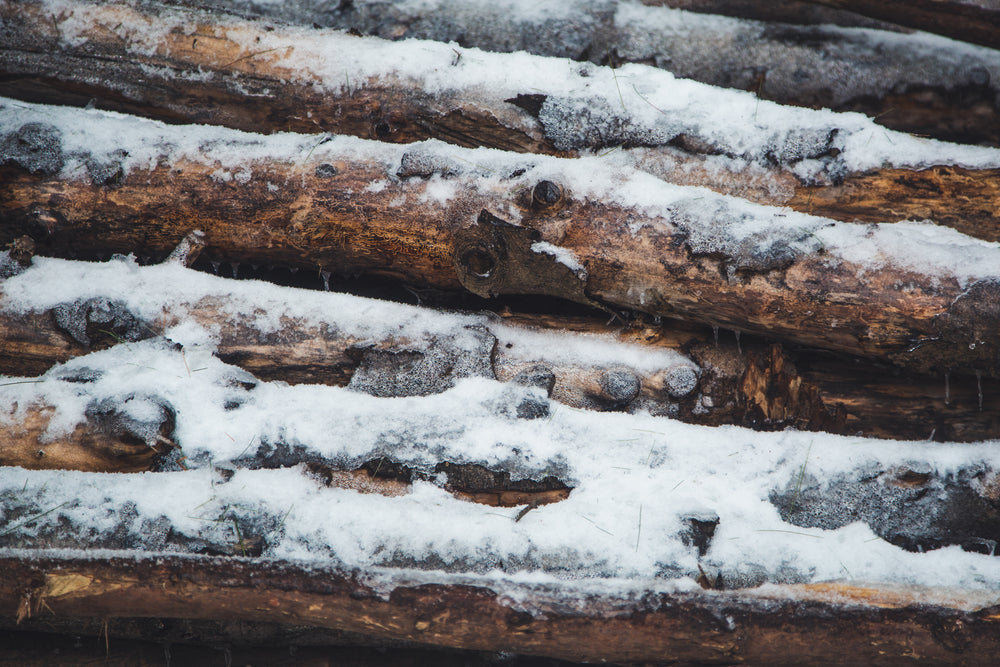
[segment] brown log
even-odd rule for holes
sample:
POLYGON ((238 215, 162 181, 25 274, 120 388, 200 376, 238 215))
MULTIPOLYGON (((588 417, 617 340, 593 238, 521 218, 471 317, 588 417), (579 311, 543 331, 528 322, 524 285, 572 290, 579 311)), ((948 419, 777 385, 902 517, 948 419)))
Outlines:
MULTIPOLYGON (((262 623, 241 622, 235 626, 183 619, 74 619, 48 616, 43 619, 28 619, 10 630, 0 630, 0 667, 49 667, 55 663, 109 667, 163 667, 166 663, 196 667, 210 667, 231 660, 234 665, 266 664, 270 667, 327 667, 332 664, 356 667, 421 667, 426 664, 441 667, 493 667, 500 657, 493 653, 470 652, 383 640, 331 630, 262 623)), ((535 660, 503 656, 509 667, 525 667, 535 660)), ((565 662, 561 667, 573 667, 565 662)))
POLYGON ((443 0, 423 2, 418 9, 388 2, 332 6, 326 3, 264 4, 235 0, 213 0, 211 7, 306 25, 320 25, 393 39, 428 39, 498 52, 524 51, 539 55, 589 60, 598 64, 643 63, 666 69, 681 77, 713 85, 752 91, 761 98, 791 105, 863 112, 885 127, 951 141, 1000 145, 1000 106, 996 101, 1000 71, 1000 54, 968 47, 958 54, 953 46, 916 35, 912 37, 832 27, 836 24, 895 30, 902 28, 854 14, 804 2, 761 2, 742 0, 676 0, 644 3, 730 16, 751 17, 781 24, 713 18, 661 10, 631 8, 616 13, 600 2, 577 3, 571 13, 530 17, 491 4, 443 0), (823 23, 820 27, 788 24, 823 23))
MULTIPOLYGON (((711 425, 737 424, 759 429, 786 428, 912 440, 969 441, 1000 437, 1000 383, 995 379, 956 374, 948 378, 894 374, 877 364, 844 361, 837 357, 805 349, 786 349, 749 336, 738 341, 732 333, 676 322, 607 323, 605 317, 521 315, 508 313, 502 322, 485 317, 468 320, 497 340, 492 353, 485 347, 481 369, 501 381, 551 381, 550 398, 570 407, 595 410, 646 410, 692 423, 711 425), (673 350, 692 360, 697 366, 666 367, 654 372, 616 362, 552 360, 549 350, 571 345, 574 336, 600 336, 611 347, 615 340, 656 350, 673 350), (637 394, 615 397, 601 384, 607 373, 624 373, 637 380, 637 394), (507 342, 520 339, 524 331, 551 332, 534 347, 507 342)), ((286 317, 281 332, 262 332, 252 316, 229 315, 219 309, 223 295, 187 304, 164 304, 163 316, 136 329, 140 338, 155 335, 184 320, 217 332, 216 356, 265 380, 348 386, 359 367, 391 367, 396 355, 404 355, 410 367, 396 366, 398 380, 389 386, 354 383, 380 395, 404 395, 412 390, 413 360, 446 354, 449 331, 443 330, 429 338, 373 340, 340 327, 334 330, 286 317)), ((87 322, 87 308, 74 310, 85 321, 76 323, 49 311, 25 315, 0 308, 0 373, 27 377, 42 374, 55 364, 129 339, 127 330, 87 322), (87 332, 89 345, 74 339, 70 330, 87 332)), ((96 470, 131 470, 98 462, 88 468, 40 441, 45 426, 40 422, 33 430, 25 425, 19 446, 9 442, 0 456, 0 464, 96 470)), ((83 428, 58 446, 85 452, 101 434, 83 428)), ((417 390, 438 392, 453 385, 455 374, 421 379, 417 390)), ((133 445, 142 456, 135 470, 152 468, 154 451, 140 441, 133 445)), ((161 454, 169 450, 162 441, 154 445, 161 454)), ((474 364, 468 363, 456 369, 463 373, 474 364)), ((125 309, 115 305, 123 322, 125 309)))
POLYGON ((714 662, 859 664, 901 664, 918 656, 927 662, 989 662, 1000 648, 997 610, 951 592, 947 602, 927 602, 933 591, 826 584, 773 586, 766 590, 719 591, 669 594, 653 592, 631 598, 592 593, 581 608, 572 592, 536 584, 522 588, 508 582, 503 588, 515 588, 518 609, 512 608, 495 584, 402 584, 387 580, 388 594, 377 588, 360 572, 298 567, 253 560, 187 557, 73 559, 36 555, 0 557, 0 612, 21 619, 75 617, 154 617, 279 622, 342 630, 383 639, 398 639, 482 651, 506 651, 574 660, 632 663, 655 661, 714 662))
MULTIPOLYGON (((145 146, 137 140, 126 149, 134 155, 146 151, 160 164, 148 170, 135 168, 112 183, 94 182, 93 177, 34 174, 22 165, 0 167, 6 186, 0 193, 0 239, 34 235, 41 253, 92 257, 112 251, 164 258, 192 228, 204 230, 209 259, 374 274, 444 289, 463 287, 478 295, 545 294, 595 306, 624 308, 711 324, 894 363, 913 371, 1000 374, 997 354, 998 282, 985 280, 964 287, 956 277, 924 275, 891 263, 880 267, 857 265, 817 246, 815 253, 796 250, 788 237, 701 245, 697 238, 725 218, 733 204, 723 199, 712 204, 700 190, 676 201, 688 208, 679 216, 671 205, 657 210, 592 199, 564 162, 547 158, 544 178, 525 170, 532 164, 498 155, 493 168, 511 173, 510 179, 484 179, 472 153, 465 158, 430 146, 402 149, 389 159, 383 147, 339 153, 314 145, 243 164, 240 182, 217 177, 218 168, 196 156, 169 156, 159 152, 170 131, 161 127, 145 146), (575 270, 541 248, 570 251, 580 263, 575 270), (438 193, 443 184, 452 195, 442 202, 438 193), (387 174, 386 158, 402 166, 387 174)), ((61 155, 59 134, 27 124, 9 136, 46 134, 45 150, 61 155)), ((761 222, 781 230, 782 212, 760 208, 761 222)), ((830 222, 862 243, 863 229, 830 222)), ((807 222, 819 231, 822 220, 807 222)))
MULTIPOLYGON (((561 150, 533 115, 546 99, 545 91, 527 90, 504 101, 482 93, 489 82, 436 94, 427 93, 423 82, 388 78, 360 79, 347 73, 347 90, 329 89, 342 85, 294 68, 283 56, 310 50, 291 28, 274 27, 257 22, 228 20, 189 10, 181 16, 191 22, 191 34, 168 31, 155 47, 135 43, 126 26, 168 20, 132 6, 79 4, 72 15, 53 14, 35 3, 9 3, 0 7, 8 48, 0 50, 0 92, 17 98, 68 104, 88 104, 178 122, 210 123, 259 132, 331 132, 400 143, 434 138, 464 146, 485 146, 514 151, 569 155, 577 152, 561 150), (289 47, 258 53, 251 45, 263 38, 284 40, 289 47), (58 25, 68 20, 79 33, 79 43, 63 43, 58 25)), ((991 241, 1000 240, 1000 180, 998 172, 949 168, 911 174, 890 168, 867 174, 846 174, 825 185, 803 183, 784 166, 763 168, 736 161, 720 175, 717 155, 708 169, 701 151, 720 152, 706 140, 682 135, 667 145, 635 150, 635 162, 642 168, 670 182, 706 186, 720 192, 844 220, 871 220, 879 209, 893 213, 878 220, 931 219, 991 241), (922 187, 928 180, 943 190, 940 196, 922 187), (966 194, 971 181, 978 184, 966 194), (963 192, 958 199, 947 194, 963 192)), ((1000 128, 991 111, 948 90, 936 96, 936 104, 959 100, 960 109, 943 110, 941 116, 953 120, 972 113, 964 127, 1000 128)), ((870 111, 889 119, 921 115, 929 87, 916 85, 918 100, 908 102, 895 92, 870 111)), ((335 57, 322 51, 308 54, 317 63, 335 57)), ((820 100, 799 100, 806 105, 837 106, 820 100)), ((766 97, 774 85, 753 85, 766 97)), ((580 148, 601 150, 606 147, 593 142, 580 148)), ((616 123, 627 126, 630 118, 626 112, 616 123)), ((799 91, 792 78, 786 88, 799 91)), ((888 75, 873 74, 871 78, 880 81, 888 75)), ((872 97, 866 94, 844 100, 872 97)))
POLYGON ((880 0, 874 2, 870 0, 805 0, 812 3, 850 11, 864 16, 942 35, 955 39, 994 48, 1000 48, 1000 8, 990 0, 880 0))
POLYGON ((695 12, 722 15, 766 21, 771 21, 795 24, 829 24, 850 27, 873 28, 883 30, 905 30, 894 22, 880 21, 838 8, 814 4, 804 0, 774 0, 770 2, 761 2, 757 0, 642 0, 643 4, 651 6, 663 6, 695 12))

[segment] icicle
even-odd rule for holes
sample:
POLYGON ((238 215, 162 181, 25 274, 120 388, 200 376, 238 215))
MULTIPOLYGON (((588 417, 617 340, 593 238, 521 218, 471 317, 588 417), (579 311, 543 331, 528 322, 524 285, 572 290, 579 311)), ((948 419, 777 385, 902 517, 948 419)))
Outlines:
POLYGON ((290 267, 289 268, 290 273, 294 274, 297 273, 298 269, 298 267, 294 266, 290 267))
POLYGON ((712 326, 714 338, 715 346, 717 349, 719 345, 719 328, 717 325, 713 326, 712 326))
POLYGON ((235 263, 231 263, 232 274, 233 278, 237 278, 237 276, 240 264, 237 262, 233 262, 235 263))
POLYGON ((212 261, 211 264, 214 273, 217 274, 219 273, 220 263, 219 261, 212 261))
POLYGON ((321 271, 320 274, 323 281, 325 291, 330 291, 330 283, 329 285, 331 275, 331 271, 321 271))
POLYGON ((978 406, 980 412, 983 408, 983 393, 981 379, 982 374, 981 370, 976 370, 975 373, 977 379, 978 401, 978 406))
POLYGON ((740 354, 742 354, 741 341, 741 332, 737 330, 734 330, 734 332, 737 344, 738 352, 740 354))
POLYGON ((261 264, 253 263, 252 262, 251 267, 254 273, 257 273, 261 264))
POLYGON ((945 406, 949 405, 950 401, 950 374, 946 372, 944 376, 945 380, 945 406))

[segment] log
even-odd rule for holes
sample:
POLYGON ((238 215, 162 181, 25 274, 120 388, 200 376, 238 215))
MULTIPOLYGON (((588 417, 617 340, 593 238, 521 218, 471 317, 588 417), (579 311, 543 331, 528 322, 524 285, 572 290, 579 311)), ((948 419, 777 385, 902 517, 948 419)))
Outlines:
MULTIPOLYGON (((160 314, 149 321, 110 294, 28 313, 5 307, 0 282, 0 374, 28 377, 43 374, 56 364, 118 344, 160 335, 184 321, 216 332, 215 355, 263 380, 348 386, 384 397, 443 392, 467 374, 479 374, 506 382, 536 383, 555 401, 574 408, 594 410, 647 411, 702 425, 736 424, 765 430, 786 428, 909 440, 974 441, 1000 436, 1000 383, 991 378, 957 375, 945 379, 888 373, 880 364, 851 362, 807 349, 790 349, 762 340, 675 322, 654 323, 647 318, 610 324, 602 317, 505 313, 502 320, 487 315, 467 316, 440 315, 434 327, 375 339, 351 321, 329 320, 319 323, 288 313, 277 332, 263 328, 255 315, 237 314, 223 307, 233 298, 223 285, 189 303, 156 293, 155 283, 135 286, 145 302, 156 301, 160 314), (479 357, 455 344, 472 329, 484 337, 479 357), (636 391, 615 390, 615 378, 634 383, 636 391), (641 367, 630 360, 640 353, 646 356, 641 367)), ((45 423, 31 416, 23 430, 14 429, 0 461, 4 465, 116 471, 154 469, 154 454, 170 452, 165 442, 133 439, 139 458, 134 467, 109 466, 103 459, 88 468, 41 441, 45 423)), ((115 419, 107 414, 59 444, 85 453, 115 419)), ((329 312, 359 312, 371 307, 367 300, 331 295, 329 312)), ((434 322, 434 313, 400 307, 400 318, 434 322)), ((166 439, 172 427, 155 430, 166 439)))
POLYGON ((137 559, 56 557, 37 554, 29 558, 7 555, 0 559, 0 612, 22 618, 166 617, 236 621, 277 621, 349 631, 382 639, 396 639, 481 651, 503 651, 573 660, 630 663, 653 661, 713 662, 739 660, 755 663, 784 664, 790 659, 828 664, 901 664, 916 655, 927 661, 990 661, 1000 648, 995 606, 978 606, 972 601, 943 598, 934 591, 851 586, 839 584, 781 586, 759 591, 662 593, 649 592, 630 600, 607 594, 590 596, 587 606, 566 605, 566 592, 541 585, 515 587, 506 596, 486 584, 407 584, 390 580, 377 589, 361 572, 238 559, 175 556, 137 559), (517 608, 508 602, 516 594, 517 608))
MULTIPOLYGON (((996 156, 986 169, 944 164, 941 156, 898 135, 891 137, 873 123, 792 114, 769 124, 767 104, 750 99, 706 97, 699 103, 679 108, 652 101, 657 91, 678 87, 676 79, 651 69, 621 74, 538 58, 532 68, 549 73, 530 82, 511 73, 527 71, 507 54, 490 55, 428 46, 439 65, 401 75, 391 67, 408 63, 407 46, 319 31, 223 18, 193 11, 144 12, 138 7, 79 3, 69 15, 38 2, 1 6, 7 49, 0 50, 0 91, 21 99, 103 107, 172 121, 216 124, 257 132, 333 132, 392 142, 409 142, 434 138, 464 146, 485 146, 514 151, 569 155, 621 146, 653 146, 621 152, 641 168, 667 180, 848 221, 870 221, 880 210, 892 212, 892 219, 930 219, 992 241, 1000 241, 1000 181, 996 156), (861 167, 847 167, 845 150, 852 135, 864 150, 883 144, 884 156, 861 167), (575 97, 551 90, 551 79, 577 82, 588 93, 575 97), (726 127, 715 127, 711 110, 722 105, 733 110, 726 127), (909 164, 897 164, 894 156, 910 151, 927 156, 909 164), (443 84, 436 73, 450 69, 466 73, 443 84), (581 130, 583 108, 590 109, 592 128, 581 130), (823 163, 802 174, 803 158, 823 163), (153 42, 142 26, 159 25, 153 42), (758 146, 761 133, 778 143, 758 146), (744 112, 746 121, 732 122, 744 112)), ((965 126, 998 128, 982 105, 948 90, 936 97, 961 104, 961 112, 943 114, 952 120, 972 113, 965 126)), ((987 79, 1000 82, 1000 64, 964 62, 941 76, 946 82, 962 82, 984 67, 987 79)), ((876 112, 889 118, 905 107, 918 115, 924 102, 910 103, 890 94, 876 112)), ((805 89, 791 71, 786 88, 799 92, 805 89)), ((877 73, 864 79, 885 82, 893 77, 877 73)), ((775 71, 769 80, 776 85, 782 79, 775 71)), ((709 61, 696 56, 693 68, 709 61)), ((828 65, 824 57, 811 71, 828 65)), ((846 94, 844 104, 859 96, 846 94)), ((926 96, 927 86, 915 85, 926 96)))
POLYGON ((879 30, 902 31, 907 30, 892 22, 880 21, 838 8, 810 3, 805 0, 782 0, 764 3, 757 0, 642 0, 643 5, 654 6, 663 6, 695 12, 795 24, 828 24, 849 27, 874 28, 879 30))
POLYGON ((391 3, 372 3, 332 6, 326 3, 264 4, 235 0, 215 0, 211 7, 306 25, 320 25, 396 40, 409 38, 428 39, 498 52, 527 51, 533 54, 577 59, 616 67, 624 63, 643 63, 665 69, 679 76, 713 85, 752 91, 761 98, 785 104, 865 113, 885 127, 951 141, 1000 145, 997 97, 1000 77, 1000 55, 987 49, 957 45, 923 35, 906 36, 862 30, 787 24, 817 23, 900 29, 846 12, 801 2, 768 3, 733 0, 658 3, 698 12, 757 18, 781 23, 766 23, 633 6, 612 8, 602 3, 576 3, 572 12, 528 16, 497 3, 440 0, 422 3, 418 9, 391 3))
MULTIPOLYGON (((860 226, 812 218, 664 185, 626 167, 588 158, 586 179, 577 171, 583 162, 497 153, 488 155, 434 144, 400 147, 290 136, 261 137, 203 128, 199 147, 188 148, 193 131, 89 113, 85 122, 103 137, 129 131, 129 142, 108 152, 94 152, 55 125, 21 123, 15 114, 8 114, 7 145, 35 147, 9 159, 1 170, 8 186, 0 194, 0 238, 34 237, 42 254, 89 257, 112 251, 164 258, 192 228, 204 230, 210 260, 285 265, 314 271, 365 272, 443 289, 465 288, 483 297, 507 294, 543 294, 598 307, 631 309, 723 327, 889 362, 911 371, 997 375, 997 286, 993 246, 925 225, 860 226), (68 162, 67 176, 32 172, 37 160, 68 162), (621 192, 644 192, 654 197, 650 205, 638 206, 621 192), (249 149, 267 158, 249 161, 238 156, 249 149), (94 177, 106 170, 117 175, 111 183, 94 177), (618 183, 610 192, 592 183, 618 183)), ((47 109, 51 119, 80 123, 78 112, 47 109)))
POLYGON ((994 48, 1000 48, 1000 9, 991 0, 931 0, 875 2, 867 0, 805 0, 812 3, 849 11, 880 20, 896 23, 908 27, 943 35, 955 39, 994 48))

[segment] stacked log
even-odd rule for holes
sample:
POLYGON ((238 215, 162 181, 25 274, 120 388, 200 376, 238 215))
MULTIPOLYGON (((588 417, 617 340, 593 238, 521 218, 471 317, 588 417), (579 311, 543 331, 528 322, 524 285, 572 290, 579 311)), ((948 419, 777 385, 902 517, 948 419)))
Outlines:
MULTIPOLYGON (((802 531, 837 530, 857 523, 888 544, 914 553, 945 547, 992 555, 1000 528, 996 471, 988 455, 947 468, 932 461, 925 441, 980 442, 1000 434, 1000 158, 991 149, 943 145, 885 131, 858 117, 779 109, 741 93, 720 93, 748 122, 728 124, 703 109, 715 94, 636 62, 789 103, 879 112, 905 106, 885 125, 995 146, 1000 61, 990 49, 968 47, 955 65, 931 38, 671 14, 692 27, 726 26, 732 41, 752 38, 812 68, 817 51, 840 47, 844 66, 865 62, 880 85, 794 97, 787 70, 751 65, 752 81, 714 64, 699 71, 672 41, 644 53, 626 16, 659 9, 591 5, 568 21, 589 27, 583 53, 550 53, 541 26, 512 47, 503 29, 488 37, 470 28, 463 46, 399 42, 171 5, 33 1, 0 4, 0 94, 0 136, 0 351, 2 439, 0 465, 32 472, 185 474, 210 467, 212 489, 286 468, 316 489, 412 498, 436 486, 449 498, 507 510, 514 524, 565 503, 576 490, 575 472, 505 459, 466 457, 445 446, 414 456, 404 443, 350 457, 280 433, 215 467, 208 439, 189 438, 191 420, 163 393, 110 394, 84 360, 129 345, 149 345, 193 371, 185 355, 209 350, 231 411, 265 394, 258 388, 325 385, 379 398, 434 397, 475 378, 504 384, 478 409, 512 430, 566 409, 667 417, 696 425, 786 429, 909 441, 918 453, 905 461, 893 449, 822 479, 806 475, 810 452, 790 481, 782 458, 761 492, 783 522, 802 531), (347 276, 375 277, 445 304, 499 311, 442 318, 416 307, 390 333, 347 319, 283 311, 279 324, 227 307, 232 288, 179 297, 145 282, 142 303, 95 288, 38 307, 23 296, 48 270, 35 256, 124 264, 133 272, 232 269, 233 278, 299 271, 325 283, 347 276), (917 44, 937 79, 902 76, 897 62, 917 44), (617 68, 467 50, 478 40, 497 52, 526 48, 617 68), (674 82, 692 104, 661 109, 655 90, 674 82), (425 49, 430 70, 407 67, 408 47, 425 49), (211 333, 211 345, 181 343, 186 328, 211 333), (937 103, 961 88, 962 119, 937 103), (51 402, 68 385, 82 412, 51 402), (871 45, 890 63, 875 64, 863 51, 871 45)), ((366 568, 285 564, 268 556, 285 520, 263 499, 252 522, 227 503, 204 532, 120 521, 118 528, 61 518, 58 490, 19 495, 7 479, 0 491, 0 613, 33 630, 51 613, 76 632, 97 618, 159 618, 304 625, 369 641, 539 655, 578 661, 779 661, 986 658, 997 651, 996 600, 982 592, 786 580, 732 568, 709 552, 720 516, 690 511, 675 535, 696 565, 657 564, 695 587, 607 590, 552 576, 554 556, 540 549, 539 583, 507 576, 519 566, 425 562, 397 554, 366 568)), ((455 7, 442 0, 418 18, 379 4, 279 17, 398 38, 453 39, 455 7)), ((845 7, 882 21, 895 17, 866 3, 826 3, 839 11, 786 4, 646 2, 772 20, 887 27, 840 11, 845 7)), ((995 9, 966 3, 925 3, 907 25, 996 48, 995 9)), ((110 476, 107 498, 90 507, 121 518, 136 510, 110 476)), ((340 300, 326 306, 364 312, 365 303, 340 300)), ((230 11, 261 10, 233 0, 214 4, 230 11)), ((387 425, 379 442, 401 437, 387 425)))

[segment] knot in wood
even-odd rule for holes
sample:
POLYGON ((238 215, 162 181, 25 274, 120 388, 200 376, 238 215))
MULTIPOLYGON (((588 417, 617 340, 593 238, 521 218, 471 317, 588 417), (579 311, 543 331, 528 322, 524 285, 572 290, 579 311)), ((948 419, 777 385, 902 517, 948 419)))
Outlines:
POLYGON ((549 180, 542 180, 536 184, 532 191, 532 206, 539 210, 550 212, 560 207, 564 199, 564 192, 561 186, 549 180))
POLYGON ((533 250, 532 246, 540 240, 540 233, 532 228, 511 224, 482 209, 475 225, 457 234, 453 262, 459 280, 466 289, 484 298, 505 294, 540 294, 564 298, 590 305, 595 305, 585 294, 586 280, 550 254, 533 250))

